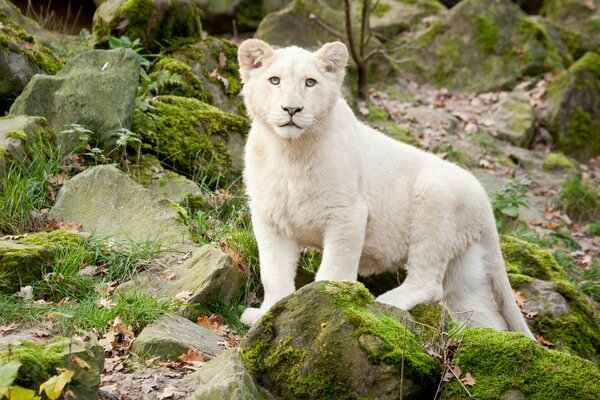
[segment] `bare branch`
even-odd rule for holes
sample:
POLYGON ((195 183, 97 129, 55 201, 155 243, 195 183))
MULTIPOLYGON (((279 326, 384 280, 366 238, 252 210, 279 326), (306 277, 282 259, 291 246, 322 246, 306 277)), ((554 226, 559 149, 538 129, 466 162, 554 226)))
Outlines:
POLYGON ((350 0, 344 0, 345 25, 346 35, 347 40, 351 55, 357 65, 361 65, 362 61, 359 56, 356 49, 352 32, 351 9, 350 0))

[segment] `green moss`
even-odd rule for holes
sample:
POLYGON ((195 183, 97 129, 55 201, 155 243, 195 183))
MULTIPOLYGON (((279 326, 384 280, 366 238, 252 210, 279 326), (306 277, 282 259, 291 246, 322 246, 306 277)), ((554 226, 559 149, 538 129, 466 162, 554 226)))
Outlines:
POLYGON ((361 284, 350 284, 340 281, 338 282, 328 282, 323 284, 321 288, 322 292, 330 296, 335 306, 341 309, 345 310, 351 307, 364 307, 368 304, 372 304, 374 302, 374 298, 365 286, 361 284))
POLYGON ((156 94, 161 95, 174 95, 194 98, 206 102, 210 102, 211 97, 206 91, 202 82, 193 72, 190 66, 184 61, 168 56, 162 58, 157 62, 149 76, 152 81, 156 83, 157 87, 156 94), (175 73, 178 79, 169 79, 169 75, 172 77, 175 73), (166 70, 170 75, 165 74, 166 70))
POLYGON ((20 243, 42 246, 47 249, 54 250, 61 248, 69 248, 79 246, 83 243, 84 239, 80 235, 62 230, 56 230, 49 232, 44 232, 28 235, 17 240, 20 243))
POLYGON ((19 130, 15 131, 7 132, 6 137, 11 138, 22 141, 26 141, 27 139, 27 134, 22 130, 19 130))
POLYGON ((0 160, 4 159, 6 156, 8 152, 8 148, 5 146, 0 146, 0 160))
MULTIPOLYGON (((475 385, 467 388, 472 396, 478 399, 502 399, 510 391, 520 392, 524 398, 532 400, 561 399, 594 399, 600 397, 600 372, 594 364, 586 360, 560 352, 546 349, 519 333, 502 332, 487 328, 468 328, 465 332, 454 363, 458 365, 464 373, 469 372, 476 381, 475 385)), ((442 399, 456 399, 469 398, 465 390, 455 379, 451 379, 443 392, 442 399)))
POLYGON ((532 328, 543 335, 545 339, 556 344, 560 348, 596 362, 600 361, 600 316, 585 296, 573 285, 566 280, 556 281, 555 290, 569 302, 570 314, 557 317, 549 315, 542 315, 533 320, 532 328))
POLYGON ((517 273, 544 280, 551 280, 562 279, 565 277, 565 273, 550 253, 544 250, 536 244, 531 243, 509 236, 501 236, 501 247, 506 266, 507 273, 517 273))
POLYGON ((500 30, 497 24, 484 16, 485 15, 479 15, 476 20, 475 26, 476 28, 476 40, 479 46, 486 52, 493 52, 495 46, 500 32, 500 30))
POLYGON ((207 46, 207 51, 214 62, 219 64, 219 73, 227 81, 227 85, 221 80, 215 77, 210 76, 210 71, 206 71, 205 77, 221 86, 226 95, 232 98, 238 96, 242 88, 239 72, 239 67, 237 59, 237 46, 231 42, 224 39, 210 37, 202 41, 203 46, 207 46), (219 60, 224 59, 224 66, 219 60))
POLYGON ((416 37, 414 45, 418 48, 426 48, 431 45, 434 40, 445 28, 444 23, 438 20, 436 20, 425 30, 416 37))
POLYGON ((460 45, 459 40, 455 38, 448 38, 442 40, 435 50, 435 54, 438 61, 438 65, 436 71, 433 72, 433 78, 438 85, 444 85, 455 71, 457 65, 457 61, 459 57, 460 45))
POLYGON ((57 73, 63 66, 63 62, 54 56, 49 48, 38 42, 30 35, 23 30, 17 25, 6 19, 0 19, 0 22, 8 27, 0 30, 0 50, 5 49, 15 52, 27 58, 31 63, 36 71, 51 74, 57 73))
POLYGON ((42 382, 57 374, 56 368, 64 367, 63 356, 60 349, 53 346, 42 345, 38 345, 28 342, 22 342, 18 344, 8 344, 0 347, 0 359, 7 361, 19 361, 21 364, 14 384, 27 388, 33 389, 37 389, 42 382))
POLYGON ((54 256, 54 252, 40 246, 27 246, 14 244, 9 241, 0 242, 0 292, 10 294, 15 293, 20 287, 25 286, 41 278, 42 268, 53 260, 54 256))
POLYGON ((388 12, 391 10, 391 6, 389 4, 377 2, 375 7, 372 8, 371 12, 371 16, 378 18, 382 17, 388 12))
POLYGON ((552 39, 546 27, 530 17, 525 17, 520 20, 517 30, 520 42, 523 48, 523 55, 531 64, 525 72, 533 75, 547 71, 547 65, 560 65, 562 64, 569 65, 574 61, 569 53, 564 54, 564 59, 559 52, 552 39))
POLYGON ((159 96, 154 103, 156 107, 155 113, 159 116, 160 120, 150 124, 147 118, 135 118, 133 128, 140 131, 144 141, 152 151, 156 153, 163 162, 168 165, 173 165, 189 176, 196 177, 210 177, 235 175, 237 171, 231 165, 231 157, 229 152, 222 142, 213 141, 211 136, 218 136, 225 141, 230 133, 234 132, 245 135, 249 127, 249 121, 242 117, 232 114, 225 113, 207 104, 195 99, 172 96, 159 96))
POLYGON ((567 157, 562 153, 549 153, 545 155, 543 163, 543 168, 545 171, 568 170, 572 170, 576 169, 576 165, 567 157))
POLYGON ((517 273, 508 273, 508 277, 512 288, 516 289, 520 286, 524 284, 529 283, 533 281, 533 278, 529 276, 517 273))

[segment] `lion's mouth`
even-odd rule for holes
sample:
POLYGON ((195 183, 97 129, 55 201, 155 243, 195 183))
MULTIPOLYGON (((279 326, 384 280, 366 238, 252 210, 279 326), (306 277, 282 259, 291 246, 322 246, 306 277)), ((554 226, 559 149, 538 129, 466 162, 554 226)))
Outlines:
POLYGON ((294 120, 291 120, 285 124, 280 126, 280 127, 284 127, 291 126, 295 127, 299 129, 303 129, 292 121, 294 120))

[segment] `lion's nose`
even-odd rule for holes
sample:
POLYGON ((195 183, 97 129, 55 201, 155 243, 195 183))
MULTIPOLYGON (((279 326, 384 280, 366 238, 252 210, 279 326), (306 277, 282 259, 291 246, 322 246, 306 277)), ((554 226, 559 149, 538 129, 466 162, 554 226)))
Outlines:
POLYGON ((303 109, 303 107, 283 107, 282 105, 283 110, 287 111, 290 116, 292 116, 297 113, 301 112, 303 109))

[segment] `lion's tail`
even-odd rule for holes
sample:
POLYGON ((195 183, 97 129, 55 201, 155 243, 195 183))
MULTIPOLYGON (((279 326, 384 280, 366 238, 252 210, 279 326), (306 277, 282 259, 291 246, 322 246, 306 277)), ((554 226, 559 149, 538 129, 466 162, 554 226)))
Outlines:
POLYGON ((512 293, 512 289, 506 271, 497 234, 495 234, 484 243, 485 254, 484 259, 485 265, 493 294, 499 310, 505 320, 509 330, 520 332, 534 340, 535 338, 528 326, 518 306, 512 293))

